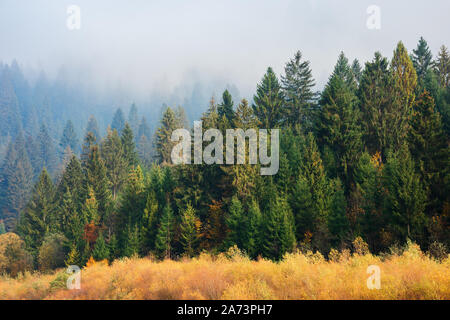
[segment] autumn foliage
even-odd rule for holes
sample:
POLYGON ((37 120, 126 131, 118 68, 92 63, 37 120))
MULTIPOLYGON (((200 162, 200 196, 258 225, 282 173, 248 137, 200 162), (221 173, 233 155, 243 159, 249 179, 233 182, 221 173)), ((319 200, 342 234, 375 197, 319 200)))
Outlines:
POLYGON ((281 262, 277 263, 262 259, 255 261, 249 259, 237 249, 215 256, 203 254, 196 258, 179 261, 167 260, 159 262, 149 258, 128 258, 114 261, 111 265, 92 261, 82 271, 81 290, 69 290, 64 287, 67 276, 62 269, 53 274, 26 273, 15 279, 4 276, 0 278, 0 299, 445 299, 450 299, 450 256, 440 262, 421 252, 417 245, 411 244, 400 254, 393 254, 385 256, 373 256, 361 247, 357 250, 362 254, 334 250, 327 261, 320 253, 311 252, 287 254, 281 262), (378 265, 381 271, 381 289, 371 289, 367 288, 367 269, 368 265, 378 265))

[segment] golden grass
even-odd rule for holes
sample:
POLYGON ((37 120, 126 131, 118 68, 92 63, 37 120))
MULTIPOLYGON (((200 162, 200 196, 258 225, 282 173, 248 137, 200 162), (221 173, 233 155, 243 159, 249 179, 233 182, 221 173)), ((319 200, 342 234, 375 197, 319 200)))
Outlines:
POLYGON ((110 266, 100 263, 82 269, 81 290, 69 290, 65 288, 64 269, 51 274, 27 273, 15 279, 0 276, 0 299, 450 299, 450 256, 440 263, 421 253, 417 246, 412 245, 400 256, 390 256, 383 259, 369 254, 363 256, 343 254, 332 262, 327 261, 319 254, 311 254, 303 255, 299 253, 286 255, 282 262, 276 263, 266 260, 252 261, 239 255, 227 259, 223 254, 215 257, 204 254, 197 258, 178 261, 167 260, 159 262, 146 258, 137 258, 118 260, 110 266), (381 270, 381 289, 368 289, 366 283, 369 276, 366 272, 368 265, 378 265, 381 270))

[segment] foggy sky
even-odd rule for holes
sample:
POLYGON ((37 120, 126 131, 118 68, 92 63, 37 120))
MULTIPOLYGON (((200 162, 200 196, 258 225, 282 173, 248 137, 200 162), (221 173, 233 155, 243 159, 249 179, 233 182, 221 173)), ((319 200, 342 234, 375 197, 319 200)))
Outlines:
POLYGON ((181 83, 197 80, 231 83, 237 86, 242 96, 250 99, 268 66, 272 66, 279 76, 285 64, 298 49, 310 61, 319 89, 326 81, 342 49, 350 60, 358 58, 362 63, 371 59, 377 50, 390 58, 397 41, 402 40, 411 53, 421 35, 427 40, 434 55, 442 44, 450 46, 450 0, 425 1, 421 0, 347 0, 167 0, 163 1, 141 0, 120 1, 116 0, 65 1, 43 0, 0 0, 0 61, 8 63, 14 58, 28 70, 44 70, 54 76, 62 65, 74 76, 90 85, 107 88, 119 86, 135 95, 146 95, 152 92, 169 92, 181 83), (370 30, 366 27, 367 7, 373 4, 381 6, 381 30, 370 30), (81 8, 81 29, 72 31, 66 27, 67 7, 73 3, 81 8))

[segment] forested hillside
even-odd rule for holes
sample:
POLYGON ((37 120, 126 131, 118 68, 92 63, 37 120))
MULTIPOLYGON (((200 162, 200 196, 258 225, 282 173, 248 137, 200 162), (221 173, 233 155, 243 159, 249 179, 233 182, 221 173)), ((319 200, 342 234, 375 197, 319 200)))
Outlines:
POLYGON ((389 59, 376 52, 372 60, 365 63, 349 59, 341 52, 324 90, 317 93, 309 62, 299 51, 286 63, 284 72, 279 76, 269 67, 259 83, 253 97, 239 101, 226 89, 220 99, 213 99, 201 117, 204 129, 253 128, 280 129, 280 168, 275 176, 260 176, 259 165, 172 165, 170 155, 174 143, 169 140, 173 129, 191 127, 185 109, 177 105, 165 107, 155 131, 148 125, 157 119, 146 119, 138 105, 132 104, 127 115, 118 107, 104 135, 98 125, 109 121, 91 115, 90 106, 77 94, 61 97, 42 77, 31 87, 16 63, 0 66, 0 143, 3 159, 0 165, 0 233, 5 245, 15 249, 14 257, 5 258, 8 250, 0 251, 9 265, 0 264, 0 271, 14 273, 27 268, 47 270, 69 265, 84 266, 89 259, 110 261, 123 257, 154 255, 158 259, 196 256, 205 251, 215 254, 236 246, 253 260, 260 256, 278 262, 287 253, 317 251, 328 257, 331 250, 351 248, 355 239, 366 242, 370 251, 377 254, 402 246, 410 239, 437 257, 443 257, 450 246, 450 184, 449 177, 450 91, 450 54, 444 45, 433 56, 423 38, 410 53, 400 41, 389 59), (71 103, 67 113, 58 111, 58 100, 71 103))

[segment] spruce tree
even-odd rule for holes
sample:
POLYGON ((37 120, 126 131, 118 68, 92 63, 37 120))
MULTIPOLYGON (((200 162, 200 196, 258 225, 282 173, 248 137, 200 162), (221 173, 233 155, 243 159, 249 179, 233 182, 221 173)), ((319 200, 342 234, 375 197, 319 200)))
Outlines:
POLYGON ((5 226, 8 231, 14 229, 18 218, 19 214, 26 205, 28 201, 30 192, 32 188, 32 183, 33 171, 30 164, 24 142, 23 135, 19 133, 14 142, 9 144, 5 158, 0 171, 0 198, 1 202, 0 207, 0 214, 4 220, 5 226))
POLYGON ((161 126, 157 129, 156 136, 156 149, 158 158, 161 163, 166 164, 171 164, 171 155, 172 149, 175 144, 171 141, 171 137, 173 130, 177 129, 177 121, 174 113, 169 106, 164 113, 161 122, 161 126))
POLYGON ((121 140, 116 129, 108 130, 107 136, 104 140, 101 145, 101 156, 104 161, 106 169, 106 173, 111 187, 113 199, 116 199, 117 195, 126 179, 128 172, 128 165, 127 160, 125 156, 124 151, 121 140))
POLYGON ((428 210, 435 214, 443 211, 443 201, 450 190, 447 182, 449 172, 448 168, 449 150, 447 140, 444 133, 440 115, 435 109, 435 105, 434 100, 425 89, 415 102, 413 114, 411 120, 411 127, 408 138, 410 150, 415 162, 417 171, 420 173, 422 181, 429 191, 429 199, 428 210))
POLYGON ((280 123, 283 113, 283 108, 284 99, 281 86, 277 77, 270 66, 261 81, 257 86, 256 94, 253 99, 254 103, 252 107, 255 115, 259 120, 261 128, 269 129, 277 127, 280 123))
POLYGON ((399 42, 395 51, 391 62, 392 84, 392 100, 391 104, 393 108, 388 115, 388 122, 392 129, 392 145, 389 147, 393 150, 398 150, 407 137, 409 126, 409 122, 412 111, 412 107, 415 99, 415 92, 417 84, 417 74, 413 66, 413 64, 402 42, 399 42))
POLYGON ((121 141, 123 149, 125 159, 126 159, 128 166, 128 168, 132 168, 138 165, 138 156, 136 150, 133 132, 129 124, 127 123, 126 123, 121 136, 121 141))
POLYGON ((93 115, 89 115, 91 116, 89 117, 86 129, 85 136, 87 136, 90 131, 95 139, 92 141, 100 141, 100 136, 97 122, 94 116, 93 115))
POLYGON ((324 89, 320 102, 321 108, 316 126, 317 128, 318 140, 321 145, 329 147, 333 152, 337 161, 337 175, 348 189, 352 178, 352 171, 357 160, 362 150, 362 133, 360 123, 360 114, 357 105, 357 98, 346 82, 336 71, 324 89))
POLYGON ((438 74, 441 87, 449 87, 450 81, 450 55, 447 48, 443 45, 440 49, 438 56, 435 62, 434 61, 434 66, 437 73, 438 74))
POLYGON ((156 253, 159 258, 171 258, 172 249, 173 233, 173 213, 171 208, 169 204, 164 207, 155 243, 155 249, 156 253))
POLYGON ((125 120, 122 109, 120 108, 118 108, 115 113, 113 119, 111 126, 111 130, 117 130, 118 134, 121 135, 125 125, 125 120))
POLYGON ((302 53, 298 50, 293 58, 285 66, 285 75, 281 77, 285 100, 285 122, 290 125, 293 126, 300 124, 306 128, 310 128, 312 120, 312 115, 316 94, 313 90, 315 83, 310 66, 310 62, 306 60, 302 60, 302 53))
POLYGON ((69 146, 73 152, 78 153, 78 141, 73 124, 71 120, 68 120, 64 128, 62 136, 60 142, 60 146, 62 150, 66 149, 67 146, 69 146))
POLYGON ((191 257, 195 254, 197 248, 198 242, 198 225, 199 221, 195 214, 194 209, 189 203, 187 207, 184 211, 182 217, 180 228, 181 234, 180 241, 182 245, 184 252, 186 256, 191 257))
POLYGON ((47 127, 43 124, 40 129, 39 134, 37 138, 37 149, 38 167, 43 168, 45 167, 50 175, 54 174, 56 172, 57 164, 56 154, 52 140, 48 132, 47 127))
POLYGON ((133 136, 137 138, 139 126, 138 113, 135 103, 133 103, 130 108, 130 110, 128 116, 128 123, 132 131, 133 136))
POLYGON ((404 242, 408 238, 412 240, 422 240, 425 224, 425 217, 424 213, 426 197, 426 194, 419 176, 415 171, 414 162, 405 143, 398 152, 389 154, 388 159, 383 172, 384 185, 386 189, 386 213, 388 217, 391 228, 398 240, 404 242))
POLYGON ((233 120, 234 113, 233 108, 233 104, 232 97, 228 90, 223 91, 222 99, 222 103, 219 105, 217 110, 219 117, 225 116, 229 122, 232 122, 233 120))
POLYGON ((245 221, 244 210, 242 204, 239 199, 234 195, 231 200, 230 206, 228 211, 228 215, 226 216, 225 221, 227 227, 229 231, 226 241, 226 246, 227 248, 235 246, 235 245, 242 250, 246 241, 245 236, 245 221))
POLYGON ((92 254, 93 258, 97 261, 101 261, 107 259, 109 259, 110 254, 109 249, 105 241, 102 233, 100 233, 100 234, 96 241, 92 254))
POLYGON ((49 231, 55 226, 54 212, 53 208, 54 200, 54 189, 52 181, 46 169, 44 168, 33 190, 30 202, 22 213, 19 221, 18 230, 19 233, 24 240, 29 250, 36 256, 39 248, 41 245, 45 235, 49 231))
POLYGON ((418 43, 417 48, 413 50, 412 59, 413 65, 416 70, 419 83, 422 84, 428 71, 431 67, 432 61, 432 54, 430 50, 426 41, 421 37, 418 43))

